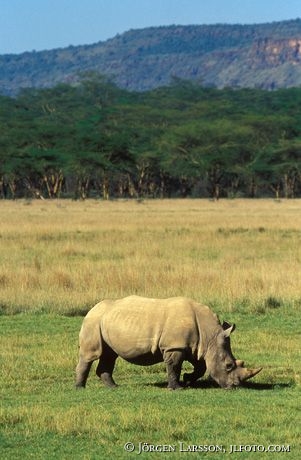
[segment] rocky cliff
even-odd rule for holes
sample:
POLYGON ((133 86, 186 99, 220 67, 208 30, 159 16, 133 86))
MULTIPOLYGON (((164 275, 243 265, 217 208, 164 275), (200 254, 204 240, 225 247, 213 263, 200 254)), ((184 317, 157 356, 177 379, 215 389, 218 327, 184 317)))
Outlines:
POLYGON ((155 27, 138 30, 131 30, 104 42, 88 45, 38 52, 29 52, 18 55, 0 55, 0 94, 15 95, 23 87, 49 87, 61 82, 71 83, 77 81, 80 73, 90 71, 99 72, 110 77, 121 87, 131 90, 142 91, 169 84, 173 77, 199 81, 204 85, 223 87, 254 87, 271 89, 301 85, 301 19, 296 20, 254 25, 207 25, 155 27))

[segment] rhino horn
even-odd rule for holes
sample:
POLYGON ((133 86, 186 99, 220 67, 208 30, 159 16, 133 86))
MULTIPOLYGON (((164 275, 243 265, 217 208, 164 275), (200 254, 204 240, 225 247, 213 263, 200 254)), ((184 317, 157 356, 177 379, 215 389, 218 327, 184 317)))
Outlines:
POLYGON ((239 370, 239 376, 241 381, 244 381, 249 379, 253 377, 259 373, 262 369, 262 368, 249 369, 247 368, 240 367, 239 370))

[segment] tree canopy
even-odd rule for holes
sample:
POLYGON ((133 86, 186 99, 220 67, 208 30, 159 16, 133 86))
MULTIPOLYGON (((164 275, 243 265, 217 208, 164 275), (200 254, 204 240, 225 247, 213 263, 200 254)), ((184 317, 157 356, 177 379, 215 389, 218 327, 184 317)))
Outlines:
POLYGON ((225 89, 205 88, 198 84, 175 79, 170 86, 143 93, 128 92, 119 88, 103 77, 91 74, 85 77, 76 85, 61 84, 51 89, 25 89, 15 98, 0 96, 0 195, 4 198, 31 197, 47 198, 68 197, 82 198, 91 197, 157 197, 184 196, 207 197, 238 196, 251 197, 258 196, 295 197, 301 195, 301 88, 267 91, 256 89, 225 89))

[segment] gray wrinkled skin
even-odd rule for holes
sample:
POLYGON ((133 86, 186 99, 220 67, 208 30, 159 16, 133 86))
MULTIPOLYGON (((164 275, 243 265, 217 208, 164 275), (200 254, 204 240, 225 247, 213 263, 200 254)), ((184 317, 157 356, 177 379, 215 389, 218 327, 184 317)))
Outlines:
POLYGON ((183 360, 191 363, 193 367, 193 373, 183 375, 184 386, 191 385, 204 375, 207 370, 211 377, 223 388, 233 388, 257 374, 261 369, 248 369, 244 367, 243 361, 236 360, 232 353, 230 345, 230 334, 236 327, 225 322, 221 324, 217 316, 206 306, 201 305, 194 301, 183 297, 164 299, 153 299, 132 296, 117 300, 104 300, 91 309, 84 319, 79 337, 79 359, 76 371, 76 388, 85 387, 91 366, 94 360, 99 360, 96 373, 107 386, 112 387, 116 386, 112 376, 116 359, 119 356, 131 363, 139 365, 151 365, 163 361, 166 365, 169 389, 181 389, 180 377, 183 360))

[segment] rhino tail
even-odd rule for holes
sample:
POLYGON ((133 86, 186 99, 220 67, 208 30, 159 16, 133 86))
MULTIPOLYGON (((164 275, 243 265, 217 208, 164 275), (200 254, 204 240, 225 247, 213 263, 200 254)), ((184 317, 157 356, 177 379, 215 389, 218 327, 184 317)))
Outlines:
POLYGON ((93 319, 86 318, 83 323, 80 333, 79 337, 79 341, 80 355, 87 361, 93 361, 97 359, 102 355, 103 347, 100 327, 98 322, 93 319))

